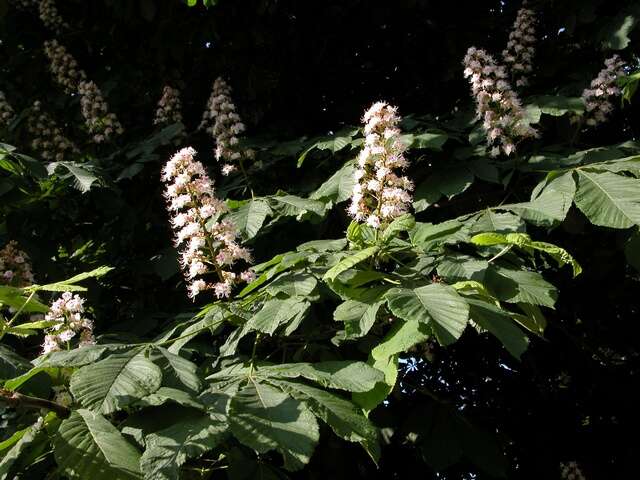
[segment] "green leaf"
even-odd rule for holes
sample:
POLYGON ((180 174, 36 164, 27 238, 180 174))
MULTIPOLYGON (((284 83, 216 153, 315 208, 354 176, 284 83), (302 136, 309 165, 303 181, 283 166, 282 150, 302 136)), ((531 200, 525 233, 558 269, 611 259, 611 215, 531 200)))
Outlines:
POLYGON ((276 298, 266 301, 260 311, 249 320, 246 325, 246 331, 255 330, 272 335, 274 334, 278 327, 284 324, 295 320, 304 315, 309 307, 309 303, 306 299, 299 297, 292 297, 285 299, 280 299, 276 298))
POLYGON ((575 198, 575 202, 577 206, 593 224, 613 228, 627 228, 640 223, 640 180, 607 172, 598 173, 581 168, 577 173, 578 188, 575 198))
POLYGON ((357 252, 343 259, 326 272, 322 279, 325 281, 333 281, 341 273, 353 267, 359 263, 376 254, 379 250, 379 246, 371 246, 357 252))
POLYGON ((283 215, 296 216, 309 212, 319 215, 323 215, 325 208, 325 204, 322 202, 317 200, 304 198, 292 195, 276 195, 268 197, 271 202, 273 209, 280 211, 283 215))
MULTIPOLYGON (((0 480, 4 480, 8 478, 13 466, 23 453, 26 453, 30 449, 34 448, 34 443, 44 441, 47 437, 43 427, 43 422, 37 423, 23 430, 17 432, 6 443, 11 445, 10 449, 3 455, 0 461, 0 480)), ((19 478, 12 475, 11 478, 19 478)), ((0 448, 0 451, 5 450, 0 448)))
POLYGON ((456 220, 451 220, 439 224, 423 223, 416 223, 416 227, 410 233, 410 239, 413 245, 423 249, 425 253, 430 251, 452 239, 456 238, 456 234, 460 233, 464 226, 463 224, 456 220))
POLYGON ((203 415, 190 421, 176 424, 170 427, 151 434, 145 437, 146 449, 140 460, 140 468, 144 474, 144 478, 150 480, 171 480, 180 478, 180 468, 189 458, 196 458, 217 446, 224 437, 228 426, 219 420, 208 415, 203 415))
POLYGON ((63 421, 54 440, 54 456, 59 467, 69 479, 116 480, 138 479, 142 478, 139 467, 140 455, 136 448, 129 443, 113 425, 98 413, 82 409, 72 411, 71 417, 63 421))
POLYGON ((410 214, 404 214, 399 217, 395 218, 386 228, 383 233, 382 238, 382 242, 388 242, 392 239, 397 236, 398 233, 412 230, 415 226, 415 218, 410 214))
POLYGON ((585 106, 584 101, 579 97, 569 97, 554 95, 541 95, 532 97, 527 100, 529 104, 537 106, 541 112, 553 116, 561 116, 566 113, 581 114, 585 111, 585 106))
POLYGON ((514 270, 492 266, 487 271, 485 275, 485 284, 495 295, 499 300, 514 303, 522 302, 534 305, 540 305, 552 308, 557 300, 557 291, 554 286, 544 280, 544 278, 539 273, 525 270, 514 270))
POLYGON ((524 224, 521 218, 518 216, 508 212, 500 213, 490 209, 486 209, 478 218, 473 225, 472 232, 484 232, 491 231, 501 233, 524 231, 524 224))
POLYGON ((356 300, 350 299, 339 305, 334 312, 333 317, 335 321, 345 322, 345 332, 348 339, 361 337, 366 335, 375 322, 378 310, 386 302, 380 299, 382 291, 378 289, 371 289, 366 292, 373 292, 369 295, 374 298, 367 298, 356 300))
POLYGON ((55 292, 74 291, 86 291, 85 287, 74 285, 77 283, 89 278, 97 278, 103 276, 114 269, 113 267, 105 266, 101 266, 91 271, 82 273, 74 276, 66 280, 50 284, 40 285, 35 284, 25 288, 24 290, 28 292, 47 291, 55 292))
POLYGON ((94 364, 83 367, 72 375, 70 383, 70 389, 75 398, 85 407, 104 414, 108 414, 116 411, 137 400, 142 398, 158 389, 162 380, 162 374, 160 368, 147 359, 137 349, 128 352, 112 355, 94 364))
POLYGON ((163 356, 173 373, 185 387, 195 392, 199 392, 201 388, 201 382, 199 377, 197 374, 197 365, 190 361, 178 355, 171 352, 163 347, 155 346, 154 348, 163 356))
POLYGON ((364 416, 359 408, 351 402, 332 393, 297 382, 284 380, 268 379, 268 383, 282 390, 294 398, 303 402, 315 416, 325 422, 334 432, 338 436, 348 441, 360 443, 376 462, 380 457, 379 436, 377 428, 364 416))
POLYGON ((68 171, 67 175, 62 178, 73 177, 75 187, 83 193, 88 192, 94 183, 101 181, 97 176, 88 169, 85 165, 74 162, 60 161, 62 162, 52 162, 47 165, 47 170, 50 176, 51 175, 62 167, 68 171))
POLYGON ((621 12, 603 26, 598 36, 602 39, 602 49, 609 50, 623 50, 629 45, 630 41, 629 35, 635 27, 640 15, 640 10, 636 7, 631 7, 636 9, 621 12))
POLYGON ((289 470, 299 470, 308 463, 319 439, 319 430, 315 417, 305 405, 272 386, 254 382, 250 382, 232 398, 228 409, 230 430, 239 441, 260 453, 276 450, 283 455, 285 468, 289 470))
POLYGON ((31 365, 28 360, 19 355, 7 346, 0 344, 0 379, 8 379, 16 377, 28 371, 31 365))
POLYGON ((467 297, 466 299, 470 306, 470 317, 472 321, 498 338, 508 351, 519 360, 522 354, 528 348, 529 340, 527 336, 515 325, 510 315, 495 305, 482 300, 467 297))
POLYGON ((424 323, 412 321, 395 321, 390 331, 388 332, 383 341, 373 348, 371 355, 374 360, 382 360, 390 358, 396 354, 405 352, 415 345, 424 342, 429 338, 430 334, 424 323))
POLYGON ((253 238, 258 232, 262 226, 267 216, 271 215, 273 213, 267 202, 262 199, 255 199, 243 204, 241 207, 229 214, 229 219, 243 232, 245 232, 247 240, 253 238))
POLYGON ((353 161, 349 161, 343 166, 316 190, 310 196, 311 199, 320 200, 329 200, 335 203, 340 203, 350 198, 356 181, 354 177, 354 171, 355 169, 353 161))
POLYGON ((0 285, 0 305, 5 305, 17 311, 21 309, 23 313, 44 313, 48 312, 49 308, 48 306, 43 304, 35 298, 29 299, 29 295, 25 295, 23 289, 2 285, 0 285))
POLYGON ((437 170, 422 183, 418 185, 414 193, 414 202, 413 206, 415 211, 419 212, 423 211, 436 202, 444 195, 449 199, 467 190, 473 182, 474 176, 472 172, 464 165, 455 165, 445 170, 437 170))
POLYGON ((303 272, 294 272, 281 275, 272 282, 266 287, 266 291, 271 295, 275 296, 279 293, 283 293, 291 297, 299 296, 300 297, 304 297, 310 295, 317 285, 317 280, 313 275, 303 272))
POLYGON ((435 283, 414 289, 402 288, 393 288, 386 295, 388 307, 394 315, 407 321, 429 324, 433 330, 439 342, 444 345, 451 344, 460 337, 466 326, 468 320, 469 306, 459 294, 450 286, 435 283))

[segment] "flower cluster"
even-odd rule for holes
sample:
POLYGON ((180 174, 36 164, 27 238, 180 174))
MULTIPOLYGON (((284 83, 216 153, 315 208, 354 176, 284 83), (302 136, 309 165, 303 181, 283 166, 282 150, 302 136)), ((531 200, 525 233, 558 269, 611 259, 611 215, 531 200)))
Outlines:
POLYGON ((15 115, 15 113, 13 109, 6 99, 4 92, 0 91, 0 128, 4 128, 11 122, 15 115))
POLYGON ((18 248, 18 244, 14 241, 9 241, 0 251, 0 284, 20 287, 24 287, 32 284, 34 280, 28 255, 18 248))
POLYGON ((65 47, 59 44, 56 39, 45 41, 44 46, 45 55, 49 58, 50 68, 55 80, 64 90, 66 94, 76 93, 80 82, 86 79, 86 75, 84 71, 80 69, 77 62, 72 55, 68 53, 65 47))
POLYGON ((512 79, 517 87, 529 85, 527 76, 533 71, 532 61, 534 53, 535 36, 535 25, 536 19, 534 11, 525 6, 518 11, 517 16, 508 40, 507 47, 502 53, 503 59, 505 63, 510 69, 512 79))
POLYGON ((57 34, 60 34, 64 29, 68 29, 69 25, 67 24, 59 13, 55 4, 54 0, 41 0, 39 6, 39 16, 45 26, 57 34))
POLYGON ((561 478, 564 480, 585 480, 585 477, 578 465, 574 460, 569 462, 563 463, 560 464, 561 478))
POLYGON ((376 102, 363 116, 365 139, 365 144, 358 157, 358 167, 353 174, 357 182, 354 186, 348 213, 358 222, 366 222, 369 226, 376 228, 407 212, 412 202, 411 192, 414 184, 405 176, 398 176, 393 170, 406 168, 408 163, 403 154, 406 147, 401 141, 401 132, 397 126, 400 121, 396 108, 384 102, 376 102))
POLYGON ((13 0, 9 3, 14 6, 20 10, 25 11, 31 10, 36 8, 35 7, 39 5, 40 0, 13 0))
POLYGON ((27 129, 33 138, 31 146, 43 159, 61 161, 70 153, 78 151, 77 147, 69 140, 65 136, 52 117, 42 110, 42 106, 40 101, 35 101, 27 120, 27 129))
POLYGON ((515 152, 518 141, 525 138, 538 136, 537 131, 526 122, 525 112, 518 97, 512 89, 508 81, 504 66, 497 66, 493 58, 483 50, 470 47, 464 59, 464 75, 470 79, 472 92, 475 97, 477 109, 477 117, 483 121, 483 127, 487 135, 488 144, 492 147, 490 152, 491 156, 498 156, 501 152, 508 156, 515 152))
POLYGON ((230 96, 232 88, 220 77, 214 81, 211 97, 199 128, 203 128, 212 123, 211 134, 216 142, 215 156, 218 161, 222 160, 226 162, 222 168, 222 173, 227 176, 238 168, 232 162, 239 162, 246 158, 254 158, 254 153, 251 149, 241 150, 238 146, 239 142, 238 135, 245 131, 245 127, 236 111, 236 108, 230 96))
POLYGON ((59 385, 57 386, 53 386, 52 388, 54 395, 53 400, 54 402, 66 407, 70 407, 73 403, 73 398, 67 388, 63 385, 59 385))
POLYGON ((608 116, 613 110, 614 107, 611 101, 612 97, 620 95, 621 91, 616 84, 617 78, 624 74, 624 63, 617 54, 605 60, 605 67, 591 83, 589 88, 585 89, 582 94, 582 98, 585 104, 585 123, 589 126, 594 126, 606 121, 608 116))
POLYGON ((95 344, 95 339, 93 335, 93 322, 84 316, 84 300, 78 295, 74 295, 70 292, 64 292, 61 297, 52 303, 48 312, 45 316, 45 320, 56 323, 46 331, 43 346, 43 354, 60 350, 65 345, 69 345, 69 343, 78 333, 78 347, 95 344))
POLYGON ((96 144, 111 140, 114 135, 120 135, 125 131, 114 113, 109 112, 108 106, 102 95, 101 91, 93 81, 81 81, 78 88, 78 92, 80 96, 81 111, 88 129, 89 133, 93 134, 93 140, 96 144))
POLYGON ((177 136, 177 142, 178 142, 187 135, 182 124, 182 107, 180 97, 180 91, 167 85, 163 90, 163 94, 157 105, 157 108, 153 124, 163 126, 178 123, 182 125, 182 126, 177 136))
POLYGON ((163 170, 162 180, 167 183, 165 194, 169 211, 172 216, 171 223, 175 233, 175 245, 182 248, 180 261, 188 286, 188 294, 192 299, 201 292, 212 289, 217 298, 229 298, 233 285, 240 282, 251 282, 255 275, 250 269, 238 275, 229 269, 238 260, 251 262, 250 252, 237 243, 238 233, 235 224, 227 220, 217 221, 218 216, 226 211, 226 205, 213 195, 213 183, 206 173, 202 164, 194 159, 196 152, 193 148, 189 147, 180 150, 168 161, 163 170), (217 281, 207 281, 213 275, 217 281))

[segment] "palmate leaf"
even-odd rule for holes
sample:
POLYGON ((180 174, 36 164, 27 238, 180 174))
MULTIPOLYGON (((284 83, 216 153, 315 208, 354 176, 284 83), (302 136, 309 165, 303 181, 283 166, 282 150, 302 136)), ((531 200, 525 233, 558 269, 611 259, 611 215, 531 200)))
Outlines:
POLYGON ((326 205, 322 202, 317 200, 304 198, 293 195, 273 195, 268 197, 269 200, 273 209, 280 212, 282 215, 291 216, 296 216, 307 212, 311 212, 321 216, 324 212, 326 205))
POLYGON ((575 198, 575 202, 577 206, 593 224, 608 227, 621 229, 640 224, 640 179, 627 177, 608 172, 597 172, 586 169, 581 169, 576 171, 578 186, 575 198))
POLYGON ((277 379, 267 379, 268 383, 282 390, 298 400, 303 401, 315 416, 329 425, 336 435, 348 441, 360 443, 374 460, 378 461, 380 454, 378 429, 364 416, 359 408, 351 402, 332 393, 297 382, 277 379))
POLYGON ((326 181, 315 191, 310 195, 310 199, 330 201, 334 203, 340 203, 348 199, 351 195, 356 181, 354 177, 354 171, 355 169, 353 161, 349 161, 326 181))
POLYGON ((31 366, 28 360, 22 357, 7 346, 0 344, 0 380, 13 378, 23 374, 29 370, 31 366))
POLYGON ((266 287, 266 291, 271 295, 275 296, 279 293, 283 293, 291 297, 299 296, 302 297, 309 295, 315 288, 317 284, 316 278, 311 274, 303 272, 296 272, 292 273, 284 274, 277 278, 266 287))
POLYGON ((359 263, 367 259, 376 254, 379 250, 379 246, 372 246, 356 252, 343 259, 326 272, 323 278, 324 281, 333 280, 341 273, 353 267, 359 263))
POLYGON ((200 391, 201 387, 201 382, 199 377, 197 374, 197 365, 179 355, 173 353, 162 347, 156 346, 155 348, 162 356, 166 360, 167 368, 182 384, 190 390, 196 392, 200 391))
POLYGON ((108 266, 101 266, 89 272, 84 272, 62 281, 50 284, 40 285, 35 284, 25 288, 24 290, 28 292, 39 291, 61 292, 68 291, 86 291, 86 288, 75 284, 89 278, 97 278, 103 276, 113 270, 115 268, 108 266))
POLYGON ((495 305, 483 300, 467 297, 466 300, 470 306, 470 318, 483 329, 488 331, 500 340, 500 341, 511 354, 519 360, 522 354, 528 348, 529 340, 522 330, 516 325, 509 314, 495 305))
MULTIPOLYGON (((47 440, 47 436, 42 424, 37 423, 17 432, 13 436, 2 443, 4 448, 0 448, 0 452, 2 452, 2 457, 0 460, 0 480, 5 480, 9 478, 17 478, 12 475, 9 477, 13 466, 20 458, 23 454, 34 448, 35 444, 40 443, 47 440), (8 449, 5 453, 2 451, 8 449)), ((51 420, 53 414, 51 413, 47 416, 47 420, 51 420)))
POLYGON ((319 428, 315 417, 305 404, 293 398, 272 386, 251 381, 231 399, 228 409, 230 430, 239 441, 260 453, 276 450, 283 455, 285 468, 289 470, 299 470, 309 461, 319 439, 319 428))
POLYGON ((114 426, 100 414, 83 409, 72 411, 71 416, 62 422, 54 440, 54 456, 59 467, 69 479, 112 480, 116 479, 120 480, 141 479, 139 464, 140 454, 136 448, 128 442, 114 426))
POLYGON ((381 291, 378 289, 370 289, 374 294, 374 299, 359 299, 357 300, 349 299, 338 306, 334 312, 333 317, 335 321, 343 322, 345 326, 346 339, 357 338, 366 335, 374 324, 379 310, 386 301, 379 299, 381 291))
MULTIPOLYGON (((357 361, 328 361, 315 363, 295 363, 275 365, 258 365, 252 373, 253 378, 264 379, 270 379, 274 378, 281 379, 306 378, 329 388, 341 389, 351 392, 362 392, 370 390, 375 384, 383 379, 380 372, 365 363, 357 361)), ((247 377, 251 368, 240 365, 210 375, 207 379, 216 381, 238 377, 247 377)))
POLYGON ((262 199, 254 199, 245 203, 236 210, 230 213, 229 217, 243 233, 244 232, 247 239, 253 238, 258 232, 262 226, 267 216, 271 215, 273 213, 268 203, 262 199))
POLYGON ((393 288, 386 295, 388 307, 394 315, 406 321, 426 323, 430 325, 440 343, 444 345, 451 344, 460 337, 466 326, 468 320, 469 306, 459 294, 450 286, 435 283, 414 289, 402 288, 393 288))
POLYGON ((485 285, 499 300, 514 303, 525 303, 533 305, 540 305, 553 308, 558 296, 556 288, 551 284, 544 280, 541 274, 532 271, 522 270, 515 270, 493 266, 486 270, 485 279, 485 285))
POLYGON ((227 430, 227 423, 204 413, 201 417, 193 419, 187 422, 180 422, 170 427, 151 434, 145 437, 146 448, 140 460, 140 467, 146 480, 174 480, 180 478, 180 468, 189 458, 195 458, 216 447, 224 437, 227 430))
POLYGON ((96 363, 81 368, 72 375, 70 382, 70 389, 75 398, 85 407, 91 410, 106 414, 114 412, 135 401, 142 398, 158 389, 162 380, 162 374, 160 368, 144 357, 140 350, 135 349, 125 353, 114 354, 96 363))

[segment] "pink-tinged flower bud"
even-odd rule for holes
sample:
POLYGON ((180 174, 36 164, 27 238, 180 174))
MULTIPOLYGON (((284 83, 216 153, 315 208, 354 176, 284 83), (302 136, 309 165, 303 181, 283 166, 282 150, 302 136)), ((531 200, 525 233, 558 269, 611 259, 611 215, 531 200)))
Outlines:
POLYGON ((621 93, 617 85, 618 78, 624 75, 624 63, 617 54, 605 60, 605 68, 599 72, 598 76, 590 82, 591 88, 583 89, 582 98, 585 104, 585 108, 584 121, 587 126, 594 126, 606 122, 608 118, 608 114, 613 111, 613 106, 610 100, 621 93))

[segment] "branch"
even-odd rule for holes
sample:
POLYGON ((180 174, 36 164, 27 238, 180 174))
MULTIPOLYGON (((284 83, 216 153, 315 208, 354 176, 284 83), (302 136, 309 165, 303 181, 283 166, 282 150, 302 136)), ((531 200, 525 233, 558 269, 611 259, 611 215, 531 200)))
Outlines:
POLYGON ((21 407, 37 409, 43 408, 55 412, 60 419, 68 418, 71 413, 70 409, 58 403, 36 397, 27 396, 20 393, 0 388, 0 401, 2 401, 13 407, 21 407))

